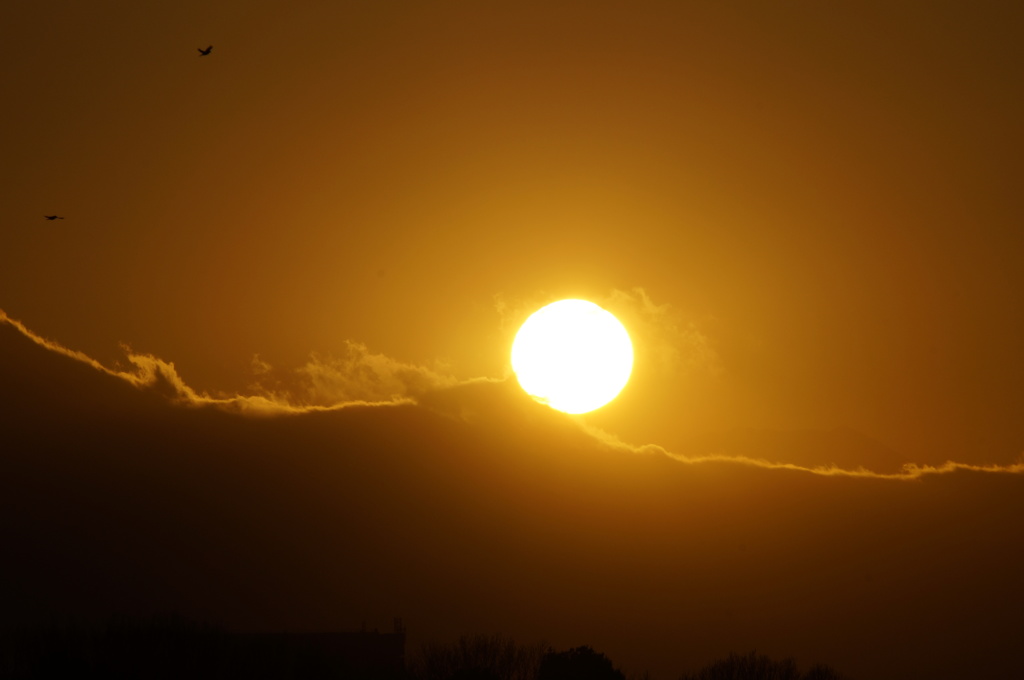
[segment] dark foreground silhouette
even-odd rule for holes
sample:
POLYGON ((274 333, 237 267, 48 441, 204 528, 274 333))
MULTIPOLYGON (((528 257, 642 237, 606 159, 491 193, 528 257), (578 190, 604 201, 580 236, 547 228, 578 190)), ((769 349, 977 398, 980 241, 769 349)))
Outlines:
MULTIPOLYGON (((29 680, 47 678, 106 679, 114 678, 265 679, 318 680, 322 679, 399 680, 627 680, 626 676, 604 655, 585 645, 558 652, 543 643, 523 644, 502 635, 465 635, 452 643, 428 643, 406 660, 404 627, 398 618, 392 633, 369 631, 333 633, 236 633, 212 624, 195 622, 173 614, 145 619, 116 618, 101 627, 62 624, 0 633, 0 679, 29 680)), ((776 661, 753 652, 745 655, 733 654, 694 673, 683 674, 678 680, 850 680, 830 667, 818 664, 801 674, 794 659, 776 661)), ((634 680, 647 680, 646 672, 634 680)))
POLYGON ((129 678, 204 679, 332 679, 399 680, 405 677, 404 664, 405 633, 398 621, 394 633, 367 632, 319 633, 236 633, 211 624, 199 623, 176 616, 163 616, 144 620, 116 619, 101 627, 60 624, 8 632, 0 635, 0 678, 14 680, 53 678, 98 679, 129 678))
MULTIPOLYGON (((419 654, 411 658, 406 671, 410 680, 627 680, 626 676, 604 655, 587 646, 576 647, 565 651, 555 651, 543 643, 524 645, 501 635, 463 636, 451 644, 425 644, 419 654)), ((684 673, 678 680, 851 680, 827 665, 817 664, 802 674, 793 659, 774 660, 766 656, 751 652, 743 655, 732 653, 728 658, 716 661, 693 673, 684 673)), ((628 680, 649 680, 648 673, 632 676, 628 680)))
POLYGON ((754 652, 743 655, 733 653, 725 659, 714 662, 694 673, 683 674, 679 680, 849 680, 849 678, 828 666, 821 664, 814 665, 805 674, 799 671, 796 661, 790 658, 777 661, 754 652))
POLYGON ((419 654, 411 659, 407 671, 410 680, 626 680, 622 672, 615 668, 607 657, 587 646, 576 647, 565 651, 555 651, 543 643, 521 644, 510 638, 499 635, 464 635, 452 644, 427 643, 419 654))
POLYGON ((199 56, 205 56, 209 55, 212 50, 212 45, 211 45, 204 49, 200 48, 197 48, 200 54, 199 56))
POLYGON ((57 219, 65 219, 64 217, 56 215, 47 215, 43 217, 49 221, 53 221, 57 219))

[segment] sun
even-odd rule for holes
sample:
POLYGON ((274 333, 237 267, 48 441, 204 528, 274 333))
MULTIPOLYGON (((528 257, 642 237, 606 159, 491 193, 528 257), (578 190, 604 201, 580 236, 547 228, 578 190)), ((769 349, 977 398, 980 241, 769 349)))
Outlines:
POLYGON ((575 299, 568 299, 549 304, 532 314, 519 329, 512 346, 511 359, 512 367, 522 388, 536 400, 566 413, 577 414, 594 410, 610 402, 625 386, 630 376, 633 362, 633 347, 626 329, 611 313, 588 301, 575 299))

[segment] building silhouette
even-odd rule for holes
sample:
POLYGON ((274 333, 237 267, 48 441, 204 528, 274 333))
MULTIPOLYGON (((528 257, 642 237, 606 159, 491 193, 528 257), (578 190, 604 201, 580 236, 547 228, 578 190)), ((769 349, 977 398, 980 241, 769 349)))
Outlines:
POLYGON ((406 632, 401 619, 395 618, 392 632, 367 631, 341 632, 234 632, 170 615, 146 620, 117 619, 98 629, 69 625, 51 625, 0 633, 0 679, 71 677, 80 679, 105 678, 188 678, 192 680, 245 678, 249 680, 273 679, 310 680, 324 678, 369 680, 397 680, 404 677, 406 632))

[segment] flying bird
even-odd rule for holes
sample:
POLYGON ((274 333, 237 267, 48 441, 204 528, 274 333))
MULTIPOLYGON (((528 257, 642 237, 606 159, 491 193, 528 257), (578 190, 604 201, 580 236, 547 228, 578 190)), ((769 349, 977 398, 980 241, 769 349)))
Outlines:
POLYGON ((209 55, 212 50, 212 45, 211 45, 204 49, 200 48, 197 48, 200 53, 200 56, 205 56, 209 55))
POLYGON ((58 219, 65 219, 64 217, 56 215, 48 215, 44 216, 46 220, 52 221, 58 219))

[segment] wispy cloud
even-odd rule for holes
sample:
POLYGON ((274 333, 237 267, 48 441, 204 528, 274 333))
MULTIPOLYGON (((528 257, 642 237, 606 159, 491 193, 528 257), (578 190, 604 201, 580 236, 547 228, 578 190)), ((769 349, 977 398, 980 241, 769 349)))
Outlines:
POLYGON ((961 471, 988 473, 1024 474, 1024 460, 1008 465, 978 465, 947 461, 940 465, 927 465, 912 463, 903 464, 897 473, 880 473, 861 467, 854 469, 843 468, 835 465, 821 466, 810 466, 770 461, 765 459, 742 455, 709 454, 705 455, 687 455, 675 453, 657 444, 634 445, 622 441, 614 435, 597 428, 584 425, 588 433, 596 440, 613 449, 643 455, 661 455, 686 464, 725 463, 775 470, 788 470, 823 476, 841 477, 853 477, 894 480, 916 480, 927 476, 946 474, 961 471))
POLYGON ((349 341, 340 356, 313 354, 307 363, 296 371, 303 379, 303 397, 307 403, 326 406, 354 401, 369 402, 392 402, 398 400, 413 400, 427 392, 456 385, 459 381, 444 372, 441 367, 423 366, 398 360, 379 353, 371 352, 365 344, 349 341))
POLYGON ((107 369, 98 362, 79 351, 71 350, 56 342, 44 338, 28 329, 23 323, 8 316, 4 310, 0 309, 0 323, 8 324, 37 344, 49 350, 76 360, 91 366, 97 370, 112 375, 119 375, 114 371, 107 369))
MULTIPOLYGON (((427 392, 453 386, 460 382, 436 366, 420 366, 372 352, 362 343, 348 342, 340 356, 313 354, 305 365, 290 372, 290 377, 268 387, 262 379, 253 384, 252 393, 214 396, 194 389, 183 379, 173 363, 150 354, 134 352, 128 345, 122 345, 128 367, 121 370, 109 368, 83 353, 41 336, 0 310, 0 323, 8 324, 34 343, 48 350, 88 365, 102 373, 125 381, 137 388, 158 395, 179 406, 209 406, 252 415, 298 413, 356 406, 383 406, 416 403, 416 398, 427 392)), ((253 374, 264 379, 274 368, 258 356, 253 359, 253 374)))
POLYGON ((660 373, 685 375, 700 372, 715 374, 721 370, 720 358, 711 340, 694 319, 689 319, 679 310, 666 303, 657 304, 642 287, 635 287, 628 290, 614 290, 600 304, 618 317, 629 331, 635 347, 637 356, 646 357, 660 373))

